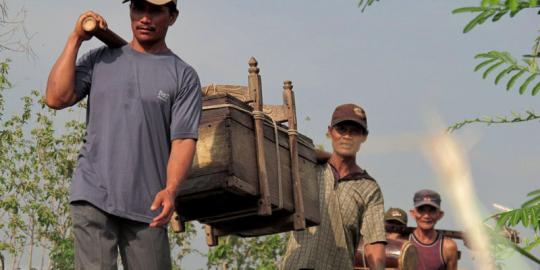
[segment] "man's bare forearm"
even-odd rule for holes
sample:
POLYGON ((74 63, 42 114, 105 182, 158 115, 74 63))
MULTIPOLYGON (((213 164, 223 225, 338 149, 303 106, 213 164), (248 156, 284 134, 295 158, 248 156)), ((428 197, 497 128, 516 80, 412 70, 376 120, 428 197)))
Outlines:
POLYGON ((187 176, 189 170, 191 166, 196 147, 196 141, 192 139, 180 139, 178 140, 173 140, 171 147, 171 151, 168 163, 167 170, 167 180, 166 189, 173 194, 177 194, 180 184, 187 176))
POLYGON ((76 60, 82 42, 91 38, 90 34, 85 32, 82 28, 82 22, 86 17, 91 16, 95 18, 102 29, 106 29, 106 23, 104 19, 94 12, 89 11, 82 14, 78 19, 75 25, 75 29, 71 33, 61 54, 53 66, 49 74, 45 98, 45 103, 50 107, 54 109, 61 109, 73 105, 77 100, 75 92, 75 78, 76 60))
POLYGON ((375 243, 371 244, 367 244, 365 247, 365 252, 368 265, 370 270, 383 270, 385 267, 385 245, 382 243, 375 243))

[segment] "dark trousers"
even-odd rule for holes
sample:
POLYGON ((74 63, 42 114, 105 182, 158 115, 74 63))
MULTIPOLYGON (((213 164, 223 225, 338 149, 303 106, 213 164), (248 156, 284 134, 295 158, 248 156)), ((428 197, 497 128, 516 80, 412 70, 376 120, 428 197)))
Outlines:
POLYGON ((129 270, 143 269, 147 270, 168 270, 172 268, 171 264, 170 251, 166 228, 150 228, 148 224, 122 218, 106 213, 86 202, 75 202, 70 205, 73 224, 73 230, 75 237, 75 268, 87 270, 117 270, 118 253, 119 251, 124 269, 129 270))

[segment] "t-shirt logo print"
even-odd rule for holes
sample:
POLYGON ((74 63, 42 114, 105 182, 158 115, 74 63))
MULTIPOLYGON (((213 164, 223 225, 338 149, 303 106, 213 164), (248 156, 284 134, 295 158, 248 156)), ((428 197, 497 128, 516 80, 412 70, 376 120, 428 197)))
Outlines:
POLYGON ((169 99, 170 95, 161 90, 160 90, 157 95, 157 97, 160 101, 165 102, 167 102, 169 99))

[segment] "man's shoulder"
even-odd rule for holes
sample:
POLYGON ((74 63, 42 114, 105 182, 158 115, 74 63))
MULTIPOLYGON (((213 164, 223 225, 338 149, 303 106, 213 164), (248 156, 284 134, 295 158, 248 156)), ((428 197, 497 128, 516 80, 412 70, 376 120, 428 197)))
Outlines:
POLYGON ((101 58, 105 55, 110 54, 114 49, 109 48, 106 46, 101 46, 99 47, 93 48, 86 52, 81 55, 80 61, 86 61, 90 60, 95 62, 97 60, 101 58))
POLYGON ((449 251, 456 250, 457 250, 457 244, 454 240, 450 238, 445 236, 444 238, 443 236, 443 245, 444 249, 449 251))
POLYGON ((192 65, 187 62, 177 54, 175 52, 171 51, 170 56, 173 60, 177 66, 181 67, 181 68, 191 72, 196 72, 192 65))

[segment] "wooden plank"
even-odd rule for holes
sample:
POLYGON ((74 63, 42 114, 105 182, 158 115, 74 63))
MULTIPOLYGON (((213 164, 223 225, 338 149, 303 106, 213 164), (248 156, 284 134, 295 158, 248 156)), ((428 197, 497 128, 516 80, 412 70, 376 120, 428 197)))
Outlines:
POLYGON ((218 94, 227 94, 232 96, 246 103, 252 102, 255 100, 251 96, 246 86, 230 85, 217 85, 213 84, 211 85, 207 85, 202 88, 203 96, 214 96, 218 94))
POLYGON ((287 109, 285 106, 281 105, 263 105, 263 112, 271 118, 278 123, 286 122, 288 119, 287 109))

